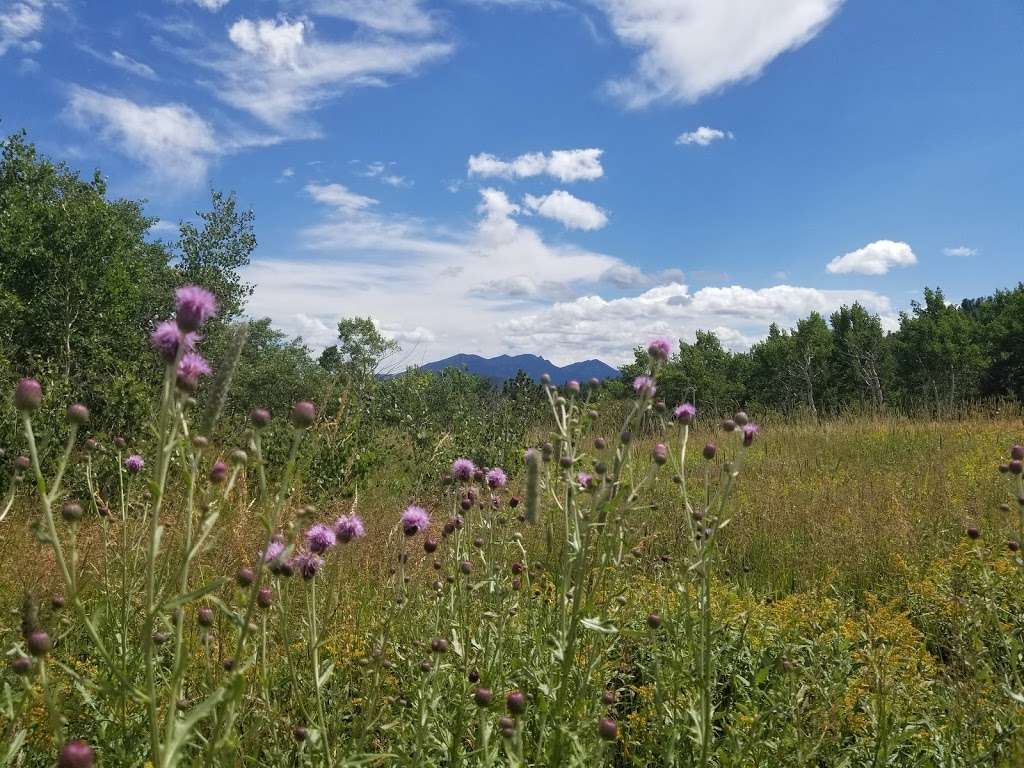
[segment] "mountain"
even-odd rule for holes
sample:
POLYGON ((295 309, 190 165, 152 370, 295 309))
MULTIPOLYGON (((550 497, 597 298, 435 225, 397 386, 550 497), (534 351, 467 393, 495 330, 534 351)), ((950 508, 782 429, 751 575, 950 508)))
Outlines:
POLYGON ((438 361, 424 364, 420 368, 427 371, 438 372, 450 367, 459 368, 488 379, 499 384, 515 376, 520 369, 537 382, 544 373, 550 374, 552 383, 561 384, 573 379, 584 383, 591 378, 606 379, 619 377, 619 370, 599 360, 592 359, 574 363, 561 367, 540 356, 525 354, 512 356, 504 355, 488 358, 470 354, 458 354, 438 361))

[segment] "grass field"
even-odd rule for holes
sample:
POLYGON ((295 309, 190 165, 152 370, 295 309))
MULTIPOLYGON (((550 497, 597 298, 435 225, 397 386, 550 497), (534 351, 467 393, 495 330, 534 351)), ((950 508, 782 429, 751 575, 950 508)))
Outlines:
MULTIPOLYGON (((1020 765, 1024 759, 1024 687, 1021 680, 1024 577, 1006 543, 1020 534, 1013 483, 996 470, 1022 426, 1018 420, 978 419, 946 422, 852 419, 823 424, 772 424, 747 448, 729 509, 730 523, 714 533, 714 546, 695 551, 672 465, 618 475, 625 486, 644 485, 643 501, 618 508, 586 547, 599 554, 585 561, 573 555, 574 522, 543 496, 537 523, 520 521, 526 479, 519 467, 493 505, 478 503, 463 513, 466 528, 446 537, 440 529, 467 492, 442 484, 414 500, 393 495, 385 467, 357 502, 367 536, 332 550, 315 579, 273 577, 273 606, 254 613, 252 658, 241 666, 234 659, 248 592, 230 580, 262 548, 255 478, 240 472, 228 493, 218 491, 222 512, 189 577, 190 586, 215 582, 216 589, 186 602, 180 624, 166 607, 153 624, 172 638, 180 625, 180 656, 166 640, 154 646, 154 689, 177 685, 178 716, 161 700, 155 714, 168 733, 202 708, 176 755, 160 759, 194 764, 579 765, 1020 765), (405 537, 395 523, 410 500, 432 513, 431 533, 405 537), (505 704, 506 693, 522 691, 525 702, 505 704), (199 616, 198 605, 213 608, 209 622, 199 616)), ((4 735, 11 765, 48 765, 68 737, 85 739, 105 766, 152 761, 152 728, 144 702, 125 693, 125 680, 145 688, 143 576, 147 494, 144 484, 128 478, 126 516, 89 517, 75 527, 82 597, 121 671, 115 675, 69 604, 52 609, 49 596, 66 593, 50 550, 30 530, 41 516, 25 490, 2 526, 0 599, 5 617, 2 641, 12 659, 21 655, 18 614, 25 592, 34 595, 55 648, 28 677, 5 672, 4 735)), ((704 496, 704 474, 713 488, 737 438, 699 426, 690 434, 687 473, 693 496, 704 496), (719 456, 707 462, 698 449, 710 438, 719 442, 719 456)), ((178 482, 169 489, 159 581, 174 581, 187 529, 185 488, 178 482)), ((299 535, 312 521, 302 509, 301 481, 282 508, 281 530, 299 535)), ((582 426, 573 472, 614 453, 592 449, 601 421, 582 426)), ((622 454, 645 468, 657 437, 634 438, 622 454)), ((346 501, 322 505, 312 516, 328 522, 354 510, 346 501)), ((553 499, 560 471, 554 461, 544 469, 543 486, 553 499)), ((578 513, 586 531, 599 504, 578 513)), ((117 461, 108 453, 89 461, 117 461)))

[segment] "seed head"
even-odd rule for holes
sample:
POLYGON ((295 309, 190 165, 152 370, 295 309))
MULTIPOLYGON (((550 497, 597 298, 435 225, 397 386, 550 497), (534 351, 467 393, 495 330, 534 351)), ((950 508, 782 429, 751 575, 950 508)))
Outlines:
POLYGON ((438 542, 435 538, 431 537, 425 537, 423 544, 424 551, 429 554, 435 552, 438 547, 438 542))
POLYGON ((472 563, 468 560, 463 560, 460 564, 460 571, 465 575, 471 574, 472 569, 472 563))
POLYGON ((449 644, 446 639, 437 637, 431 641, 431 648, 434 653, 441 654, 446 653, 449 648, 449 644))
POLYGON ((1014 459, 1009 462, 1008 467, 1009 470, 1012 474, 1019 475, 1022 473, 1022 468, 1024 468, 1024 464, 1022 464, 1022 460, 1014 459))
POLYGON ((55 610, 60 610, 64 608, 66 604, 65 598, 61 595, 53 595, 51 599, 51 607, 55 610))
POLYGON ((29 457, 24 455, 20 455, 15 458, 14 465, 17 470, 24 471, 30 468, 31 464, 31 461, 29 457))

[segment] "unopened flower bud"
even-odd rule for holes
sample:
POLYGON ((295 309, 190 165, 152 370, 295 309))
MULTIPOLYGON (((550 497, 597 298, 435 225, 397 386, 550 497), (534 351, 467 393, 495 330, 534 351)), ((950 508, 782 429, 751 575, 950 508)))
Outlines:
POLYGON ((39 381, 33 378, 22 378, 15 387, 14 398, 14 402, 15 408, 19 411, 27 413, 37 410, 40 406, 42 401, 42 389, 39 381))
POLYGON ((68 407, 67 417, 70 423, 80 426, 84 426, 89 422, 90 414, 88 409, 84 404, 76 403, 68 407))

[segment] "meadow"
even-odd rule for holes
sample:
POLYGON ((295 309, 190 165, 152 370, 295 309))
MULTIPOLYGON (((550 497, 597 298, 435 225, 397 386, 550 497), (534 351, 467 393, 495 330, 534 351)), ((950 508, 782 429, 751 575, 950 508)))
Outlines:
POLYGON ((708 419, 686 403, 671 411, 657 400, 657 376, 668 350, 656 341, 627 401, 595 399, 600 383, 542 388, 548 410, 512 466, 484 467, 466 455, 410 495, 401 475, 416 442, 400 427, 384 436, 392 453, 355 497, 309 504, 315 482, 301 448, 325 430, 325 410, 302 400, 286 415, 255 409, 237 445, 220 445, 198 431, 193 396, 211 370, 192 346, 214 300, 198 287, 178 290, 176 319, 158 326, 151 340, 166 369, 150 434, 137 445, 89 432, 89 409, 73 403, 53 435, 37 435, 32 426, 48 394, 33 378, 20 380, 13 394, 21 435, 5 456, 14 477, 0 524, 0 639, 8 663, 3 674, 0 765, 147 765, 1012 766, 1024 763, 1023 576, 1018 550, 1021 531, 1020 416, 1011 410, 939 421, 860 417, 827 421, 708 419))

